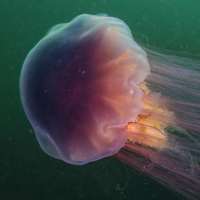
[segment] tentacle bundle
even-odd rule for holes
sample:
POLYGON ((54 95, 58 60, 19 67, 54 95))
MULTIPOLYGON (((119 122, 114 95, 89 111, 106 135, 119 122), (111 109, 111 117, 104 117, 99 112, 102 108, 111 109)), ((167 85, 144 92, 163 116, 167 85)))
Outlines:
MULTIPOLYGON (((198 57, 194 59, 172 55, 166 55, 143 48, 147 51, 151 68, 151 73, 147 78, 140 86, 143 93, 144 106, 137 118, 131 123, 130 128, 129 139, 122 150, 118 152, 115 156, 139 170, 164 185, 172 189, 182 195, 190 199, 198 199, 200 194, 200 106, 200 74, 199 70, 200 64, 198 57)), ((128 133, 129 131, 129 123, 128 126, 128 133)))

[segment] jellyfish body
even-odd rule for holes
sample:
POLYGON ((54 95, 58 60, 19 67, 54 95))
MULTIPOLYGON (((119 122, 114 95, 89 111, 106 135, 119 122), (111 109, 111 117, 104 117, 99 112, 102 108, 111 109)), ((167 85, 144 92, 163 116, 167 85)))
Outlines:
POLYGON ((60 24, 52 28, 42 40, 31 50, 26 59, 23 66, 20 79, 20 91, 22 103, 26 114, 33 128, 42 149, 51 156, 72 164, 80 165, 112 155, 142 172, 166 186, 191 199, 198 199, 200 194, 200 146, 199 141, 200 119, 200 83, 199 79, 200 75, 197 68, 200 62, 173 55, 165 55, 140 46, 134 41, 130 29, 122 20, 102 14, 97 16, 83 14, 77 17, 68 24, 60 24))
POLYGON ((113 154, 117 152, 123 147, 127 137, 125 133, 124 125, 135 118, 138 114, 143 106, 141 89, 135 84, 141 83, 146 77, 150 70, 146 54, 135 42, 132 37, 130 30, 124 22, 118 19, 105 16, 94 16, 85 14, 77 17, 72 22, 55 26, 48 32, 47 36, 43 39, 31 50, 24 63, 21 75, 21 92, 22 102, 28 118, 32 125, 42 149, 48 154, 71 164, 84 164, 113 154))

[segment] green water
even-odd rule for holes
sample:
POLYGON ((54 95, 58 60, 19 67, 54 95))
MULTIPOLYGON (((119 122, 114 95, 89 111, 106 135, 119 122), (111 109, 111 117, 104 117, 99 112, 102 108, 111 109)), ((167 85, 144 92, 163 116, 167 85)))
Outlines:
POLYGON ((40 148, 30 125, 26 118, 21 105, 19 95, 19 77, 22 64, 28 52, 44 35, 49 28, 56 24, 70 21, 71 19, 80 14, 85 13, 93 14, 106 13, 112 16, 117 17, 125 21, 130 27, 136 40, 156 47, 160 47, 175 51, 187 52, 194 54, 200 54, 200 0, 157 0, 153 1, 147 0, 62 0, 0 0, 0 137, 0 200, 14 199, 19 200, 23 199, 26 200, 83 200, 89 199, 102 200, 122 199, 127 200, 148 200, 169 199, 173 200, 178 199, 177 195, 146 177, 128 168, 128 185, 126 189, 122 191, 117 191, 116 187, 118 183, 122 188, 127 180, 127 172, 123 163, 112 158, 108 158, 83 166, 73 166, 47 156, 40 148), (103 166, 104 168, 96 174, 103 166), (105 165, 109 159, 108 165, 105 165))

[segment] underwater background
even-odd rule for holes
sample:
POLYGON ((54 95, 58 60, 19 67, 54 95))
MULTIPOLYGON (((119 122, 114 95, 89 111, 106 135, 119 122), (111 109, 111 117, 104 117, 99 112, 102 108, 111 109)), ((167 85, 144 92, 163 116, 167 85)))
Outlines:
POLYGON ((24 60, 27 54, 30 50, 46 33, 51 27, 59 23, 65 23, 70 21, 76 16, 84 13, 93 14, 105 13, 111 16, 119 18, 126 22, 131 29, 133 36, 137 42, 159 48, 167 49, 174 52, 186 52, 187 56, 200 55, 200 0, 194 0, 100 0, 96 1, 92 0, 19 0, 0 0, 0 138, 0 200, 14 199, 45 200, 75 200, 80 200, 91 199, 100 200, 115 199, 134 200, 183 199, 176 194, 142 174, 127 166, 127 167, 120 161, 113 158, 107 158, 82 166, 74 166, 52 158, 44 153, 40 147, 37 141, 33 131, 25 115, 20 101, 19 92, 19 81, 20 71, 24 60), (118 183, 122 189, 125 185, 125 190, 116 190, 118 183))

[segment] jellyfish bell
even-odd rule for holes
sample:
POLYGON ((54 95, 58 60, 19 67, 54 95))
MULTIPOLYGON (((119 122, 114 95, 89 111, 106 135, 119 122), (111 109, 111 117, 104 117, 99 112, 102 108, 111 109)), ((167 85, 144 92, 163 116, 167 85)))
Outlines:
POLYGON ((86 15, 82 15, 75 18, 71 23, 58 25, 52 28, 44 39, 41 40, 32 50, 29 54, 23 66, 21 77, 21 94, 24 107, 28 117, 35 131, 41 146, 45 152, 52 156, 63 160, 72 164, 83 164, 114 154, 122 148, 127 138, 126 131, 123 125, 137 117, 143 105, 142 100, 142 93, 137 84, 141 83, 146 77, 150 70, 146 54, 134 41, 127 25, 120 20, 114 18, 86 15))
MULTIPOLYGON (((180 132, 185 132, 180 128, 195 130, 199 127, 198 123, 199 115, 185 111, 185 107, 191 110, 197 107, 197 103, 184 100, 188 94, 195 98, 195 93, 199 90, 192 88, 180 80, 178 64, 170 64, 164 62, 168 57, 141 47, 135 42, 128 26, 122 20, 102 14, 95 16, 85 14, 77 17, 69 23, 57 25, 50 29, 47 34, 29 53, 23 65, 20 80, 20 92, 23 106, 26 114, 34 130, 41 147, 47 154, 71 164, 82 165, 112 155, 137 169, 141 170, 152 178, 171 188, 175 188, 183 195, 190 197, 199 192, 195 185, 200 185, 200 180, 196 174, 199 169, 189 166, 199 162, 195 155, 200 153, 197 149, 192 153, 191 146, 197 147, 197 135, 185 133, 186 138, 176 136, 170 132, 169 125, 180 132), (198 117, 189 123, 184 119, 194 116, 198 117), (192 192, 188 196, 185 190, 189 185, 192 192), (176 95, 180 88, 182 89, 181 95, 176 95), (189 179, 188 175, 192 169, 193 173, 189 179), (160 56, 162 60, 162 66, 159 60, 160 56), (189 94, 186 88, 190 89, 189 94)), ((191 69, 189 74, 196 86, 200 82, 195 78, 194 73, 191 69)), ((187 69, 180 68, 186 73, 187 69)))

